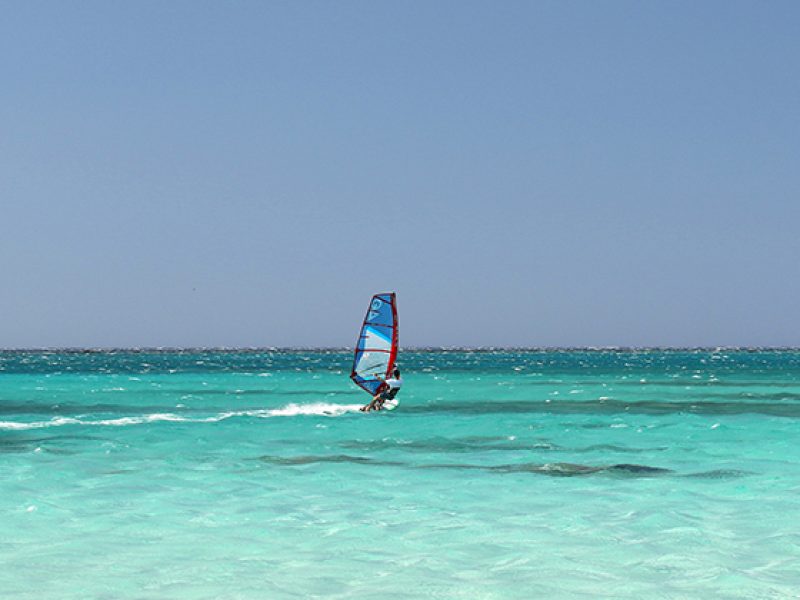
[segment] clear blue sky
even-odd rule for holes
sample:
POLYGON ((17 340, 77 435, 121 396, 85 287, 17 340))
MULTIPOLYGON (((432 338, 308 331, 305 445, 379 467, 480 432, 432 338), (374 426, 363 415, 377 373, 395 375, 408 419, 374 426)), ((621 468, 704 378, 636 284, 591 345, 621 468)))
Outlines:
POLYGON ((411 345, 799 345, 800 173, 800 2, 466 2, 104 2, 4 2, 0 27, 0 346, 352 345, 370 294, 391 289, 398 292, 402 343, 411 345))

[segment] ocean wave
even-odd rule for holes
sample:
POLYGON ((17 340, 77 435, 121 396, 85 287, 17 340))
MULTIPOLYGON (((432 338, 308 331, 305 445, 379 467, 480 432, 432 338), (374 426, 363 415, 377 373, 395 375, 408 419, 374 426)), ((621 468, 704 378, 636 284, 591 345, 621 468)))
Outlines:
POLYGON ((0 421, 0 430, 29 430, 72 425, 89 426, 126 426, 160 422, 203 423, 211 423, 237 417, 271 418, 278 417, 311 416, 337 417, 349 413, 358 411, 362 405, 358 404, 345 405, 325 403, 314 403, 312 404, 289 404, 283 407, 274 409, 258 409, 238 411, 229 411, 206 417, 192 417, 168 413, 157 413, 108 419, 93 420, 70 417, 56 417, 47 421, 26 422, 0 421))

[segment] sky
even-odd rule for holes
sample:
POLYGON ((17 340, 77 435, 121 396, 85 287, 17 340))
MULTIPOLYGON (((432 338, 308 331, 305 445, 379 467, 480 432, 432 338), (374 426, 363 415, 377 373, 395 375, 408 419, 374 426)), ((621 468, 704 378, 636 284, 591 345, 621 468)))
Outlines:
POLYGON ((3 2, 0 34, 0 347, 261 346, 352 346, 371 294, 391 290, 398 294, 401 344, 408 346, 799 346, 800 180, 800 2, 454 1, 230 1, 21 1, 3 2))

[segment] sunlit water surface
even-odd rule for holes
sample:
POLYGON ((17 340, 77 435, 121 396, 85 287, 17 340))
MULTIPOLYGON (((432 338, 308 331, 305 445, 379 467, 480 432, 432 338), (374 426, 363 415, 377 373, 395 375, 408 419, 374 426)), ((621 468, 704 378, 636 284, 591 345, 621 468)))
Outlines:
POLYGON ((395 412, 364 415, 356 409, 369 398, 349 381, 350 354, 343 351, 264 351, 236 352, 4 352, 0 362, 0 597, 21 599, 188 598, 796 598, 800 590, 800 353, 787 351, 441 351, 401 353, 405 385, 395 412))

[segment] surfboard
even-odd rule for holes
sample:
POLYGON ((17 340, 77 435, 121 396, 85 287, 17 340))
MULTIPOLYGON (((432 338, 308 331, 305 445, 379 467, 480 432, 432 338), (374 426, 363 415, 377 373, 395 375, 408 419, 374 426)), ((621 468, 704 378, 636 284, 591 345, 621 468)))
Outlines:
MULTIPOLYGON (((354 383, 373 396, 383 384, 383 380, 389 377, 397 357, 399 337, 396 296, 394 292, 373 295, 368 306, 367 312, 361 326, 356 344, 352 369, 350 376, 354 383)), ((398 406, 397 398, 385 402, 383 406, 384 410, 392 410, 398 406)))

